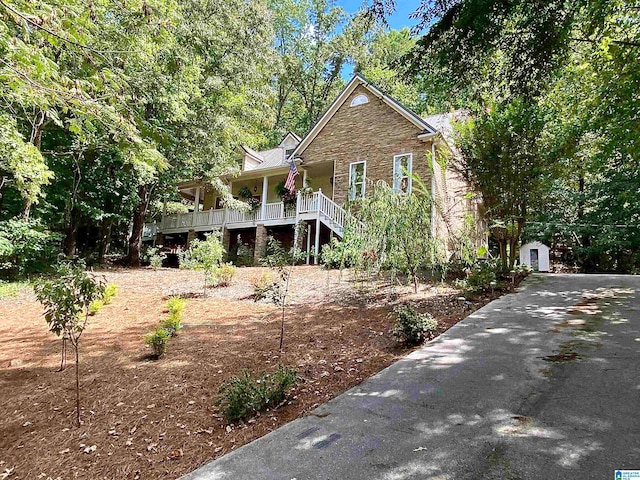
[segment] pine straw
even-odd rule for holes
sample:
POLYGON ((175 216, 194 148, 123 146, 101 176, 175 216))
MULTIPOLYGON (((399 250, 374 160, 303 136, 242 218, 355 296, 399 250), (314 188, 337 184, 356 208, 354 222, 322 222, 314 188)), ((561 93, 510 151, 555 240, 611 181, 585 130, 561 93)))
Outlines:
POLYGON ((12 479, 54 478, 127 479, 173 479, 260 436, 301 415, 368 378, 408 352, 389 336, 390 322, 388 314, 396 303, 412 300, 439 319, 441 332, 489 300, 481 297, 470 305, 458 299, 460 293, 450 288, 424 286, 416 296, 410 287, 392 287, 383 283, 361 285, 316 267, 295 267, 293 281, 293 303, 287 310, 284 353, 278 352, 280 312, 268 302, 253 302, 251 282, 267 269, 241 268, 231 286, 208 290, 206 298, 196 296, 202 292, 202 274, 175 270, 119 270, 103 273, 108 281, 119 284, 119 295, 92 319, 81 344, 81 395, 83 426, 74 427, 73 365, 58 374, 60 341, 48 332, 39 305, 31 293, 0 301, 0 432, 0 474, 9 468, 12 479), (296 367, 304 380, 284 405, 239 425, 225 426, 214 404, 220 385, 244 368, 256 373, 274 370, 279 363, 296 367), (166 316, 164 304, 169 294, 196 295, 188 301, 183 320, 185 327, 171 342, 166 355, 158 361, 150 361, 142 337, 166 316), (95 451, 84 454, 84 448, 96 445, 95 451))

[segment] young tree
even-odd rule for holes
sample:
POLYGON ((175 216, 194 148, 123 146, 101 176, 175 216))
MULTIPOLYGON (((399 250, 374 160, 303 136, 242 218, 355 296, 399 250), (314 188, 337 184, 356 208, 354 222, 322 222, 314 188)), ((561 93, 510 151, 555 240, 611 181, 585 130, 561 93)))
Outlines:
POLYGON ((86 327, 89 315, 89 306, 93 301, 102 297, 105 289, 105 284, 87 272, 83 264, 75 265, 64 263, 57 268, 55 277, 38 282, 35 287, 36 296, 45 308, 45 318, 49 326, 49 330, 58 336, 63 335, 63 341, 69 340, 74 348, 75 358, 76 421, 79 427, 81 423, 80 396, 79 363, 79 350, 81 337, 86 327))
POLYGON ((369 195, 354 209, 355 214, 350 222, 364 225, 359 228, 347 228, 343 241, 350 245, 357 245, 360 251, 355 259, 361 263, 355 267, 388 269, 405 273, 411 280, 417 293, 420 271, 429 269, 433 271, 441 267, 444 261, 444 250, 437 239, 433 238, 431 231, 431 197, 418 193, 411 194, 399 193, 383 181, 377 182, 369 195), (360 242, 350 236, 361 237, 360 242))
POLYGON ((202 270, 204 274, 204 284, 203 291, 205 295, 208 282, 210 281, 215 271, 220 265, 224 257, 225 251, 220 238, 220 233, 208 233, 205 240, 196 239, 192 240, 188 250, 180 257, 180 264, 181 268, 188 268, 198 270, 202 270))

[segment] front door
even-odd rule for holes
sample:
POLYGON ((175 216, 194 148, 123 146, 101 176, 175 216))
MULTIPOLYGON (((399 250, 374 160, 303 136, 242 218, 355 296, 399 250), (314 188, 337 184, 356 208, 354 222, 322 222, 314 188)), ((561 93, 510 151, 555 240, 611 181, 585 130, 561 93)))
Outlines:
POLYGON ((531 266, 534 271, 539 271, 539 253, 538 249, 531 249, 530 252, 530 262, 531 266))

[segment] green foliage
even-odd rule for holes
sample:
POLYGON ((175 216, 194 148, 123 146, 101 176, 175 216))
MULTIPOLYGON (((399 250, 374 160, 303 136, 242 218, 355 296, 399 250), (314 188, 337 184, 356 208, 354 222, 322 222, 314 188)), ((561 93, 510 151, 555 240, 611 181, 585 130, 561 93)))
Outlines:
MULTIPOLYGON (((431 199, 428 195, 417 193, 409 195, 399 193, 384 182, 377 182, 374 187, 368 190, 368 197, 357 202, 357 218, 352 218, 343 238, 349 248, 349 256, 354 248, 359 250, 358 255, 353 255, 356 268, 367 272, 383 269, 405 273, 410 277, 417 292, 418 276, 422 270, 438 270, 444 262, 443 248, 438 239, 433 238, 431 230, 431 199)), ((420 182, 419 177, 414 177, 413 182, 420 182)))
POLYGON ((37 300, 45 307, 44 316, 51 332, 58 336, 63 336, 63 362, 64 360, 64 342, 70 341, 75 350, 76 402, 76 422, 80 425, 79 357, 79 343, 87 323, 90 305, 104 295, 105 288, 104 283, 87 272, 84 264, 61 263, 57 266, 54 277, 37 281, 34 288, 37 300))
POLYGON ((23 276, 28 274, 47 271, 55 261, 59 243, 60 236, 46 229, 40 222, 35 220, 12 219, 5 221, 0 221, 0 276, 9 277, 23 276))
POLYGON ((421 343, 426 339, 431 339, 437 334, 437 322, 429 313, 418 313, 413 305, 404 305, 395 308, 393 312, 394 323, 392 330, 393 335, 407 345, 416 345, 421 343))
MULTIPOLYGON (((195 239, 191 242, 189 249, 180 253, 180 267, 197 270, 202 270, 204 273, 204 288, 206 289, 208 284, 210 285, 216 280, 215 273, 222 273, 220 266, 225 254, 225 251, 221 241, 219 233, 206 234, 205 240, 195 239)), ((227 267, 226 271, 227 275, 230 271, 227 267)))
POLYGON ((102 299, 96 299, 90 303, 88 309, 88 313, 90 316, 94 316, 96 314, 104 307, 105 303, 102 299))
POLYGON ((297 373, 294 369, 280 365, 273 374, 262 373, 259 377, 253 377, 246 369, 237 376, 233 377, 221 386, 217 402, 227 422, 233 422, 245 419, 250 416, 280 404, 286 397, 288 392, 297 382, 299 378, 297 373))
POLYGON ((186 300, 183 299, 177 296, 173 296, 168 299, 166 303, 166 307, 171 315, 176 315, 181 316, 183 313, 186 306, 186 300))
POLYGON ((166 351, 171 335, 166 329, 162 327, 158 327, 151 333, 145 336, 145 344, 152 348, 153 355, 156 359, 160 358, 166 351))
POLYGON ((323 246, 320 258, 322 265, 329 269, 337 269, 355 267, 358 263, 358 257, 360 253, 361 244, 360 237, 353 235, 346 235, 342 241, 333 236, 329 243, 323 246))
POLYGON ((273 267, 289 265, 292 263, 293 259, 291 252, 287 251, 278 240, 271 236, 268 236, 266 242, 264 255, 261 259, 260 262, 262 266, 273 267))
POLYGON ((37 281, 34 288, 38 301, 44 305, 45 309, 44 315, 50 331, 59 336, 63 333, 67 333, 74 339, 79 337, 85 329, 89 306, 96 300, 102 298, 105 289, 104 284, 86 271, 83 264, 75 265, 68 263, 62 263, 55 269, 55 274, 52 278, 37 281))
POLYGON ((161 322, 160 327, 163 329, 172 337, 176 336, 178 331, 182 328, 181 321, 181 314, 174 313, 170 313, 169 317, 161 322))
POLYGON ((211 274, 212 280, 212 284, 217 287, 226 286, 230 285, 236 273, 237 268, 231 263, 222 263, 213 269, 211 274))
POLYGON ((270 272, 263 272, 261 275, 253 280, 252 283, 254 294, 253 298, 256 302, 267 298, 271 298, 274 294, 274 290, 279 289, 279 283, 277 278, 270 272))
POLYGON ((494 104, 486 111, 458 125, 458 137, 460 149, 463 157, 458 169, 475 190, 481 194, 491 233, 499 245, 503 270, 511 269, 515 263, 518 245, 525 223, 530 217, 532 209, 541 206, 556 174, 554 162, 547 157, 543 134, 546 124, 546 111, 537 104, 517 99, 506 104, 494 104))
POLYGON ((489 261, 478 263, 470 272, 467 278, 467 288, 472 291, 477 292, 485 291, 496 286, 497 281, 501 268, 499 264, 496 264, 489 261))
POLYGON ((32 202, 37 202, 41 194, 42 187, 50 182, 52 178, 52 173, 48 168, 39 150, 31 143, 26 142, 17 129, 16 120, 0 110, 0 192, 5 182, 11 181, 22 197, 32 202))
POLYGON ((111 283, 106 285, 102 300, 103 300, 104 304, 106 305, 110 304, 117 295, 118 293, 118 286, 115 284, 111 283))
POLYGON ((13 297, 17 296, 22 289, 29 285, 27 282, 8 282, 0 280, 0 301, 4 298, 13 297))

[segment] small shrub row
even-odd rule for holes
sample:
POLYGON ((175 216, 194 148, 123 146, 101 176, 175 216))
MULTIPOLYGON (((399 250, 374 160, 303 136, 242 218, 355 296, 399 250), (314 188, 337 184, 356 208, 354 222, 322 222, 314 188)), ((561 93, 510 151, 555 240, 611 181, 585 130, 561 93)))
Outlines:
POLYGON ((88 313, 91 317, 96 314, 106 305, 110 304, 118 293, 118 288, 116 284, 108 284, 105 288, 102 297, 91 302, 88 308, 88 313))
POLYGON ((241 420, 279 404, 286 398, 288 392, 300 379, 295 369, 280 365, 273 374, 262 373, 259 377, 253 377, 247 370, 243 370, 240 374, 230 379, 221 386, 216 403, 221 410, 226 421, 233 422, 241 420))
POLYGON ((182 328, 181 321, 186 304, 185 300, 178 297, 172 297, 165 303, 168 310, 169 316, 164 320, 160 324, 154 331, 145 336, 144 340, 146 345, 152 349, 153 357, 157 359, 161 357, 166 351, 170 338, 176 336, 178 331, 182 328))
POLYGON ((392 330, 392 334, 405 344, 410 345, 416 345, 434 337, 437 332, 437 322, 429 313, 418 313, 414 307, 410 305, 404 305, 395 308, 393 313, 394 323, 392 330))

